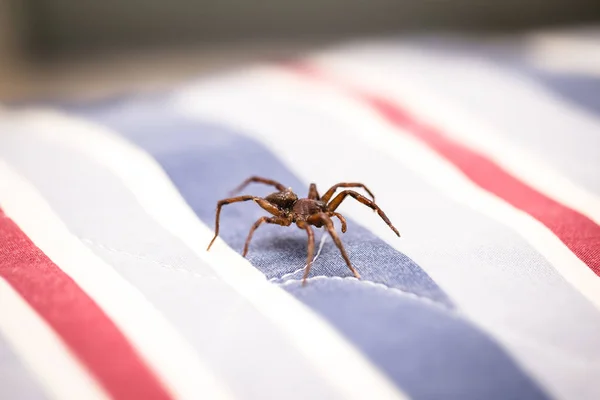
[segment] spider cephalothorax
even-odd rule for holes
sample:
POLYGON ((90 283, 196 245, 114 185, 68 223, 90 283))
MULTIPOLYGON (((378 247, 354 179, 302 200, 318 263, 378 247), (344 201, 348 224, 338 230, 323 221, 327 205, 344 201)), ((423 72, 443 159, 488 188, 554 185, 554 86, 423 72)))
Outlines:
POLYGON ((335 217, 339 219, 342 226, 341 230, 345 234, 347 227, 345 217, 335 211, 346 197, 350 196, 374 210, 398 236, 401 236, 382 210, 375 204, 373 195, 367 187, 360 183, 339 183, 331 187, 323 196, 319 196, 315 183, 310 184, 308 198, 299 198, 293 191, 276 181, 256 176, 247 179, 237 188, 233 192, 239 192, 251 182, 256 182, 274 186, 278 191, 263 198, 247 195, 220 200, 217 205, 215 228, 215 234, 207 249, 208 251, 219 234, 219 218, 222 206, 232 203, 252 200, 273 216, 271 217, 264 216, 258 219, 251 228, 245 243, 243 254, 245 258, 254 231, 263 223, 277 224, 283 226, 289 226, 294 223, 301 229, 306 230, 308 237, 308 248, 307 261, 303 278, 304 284, 311 268, 314 251, 314 233, 311 226, 320 227, 325 226, 335 243, 350 270, 356 278, 360 278, 358 272, 352 265, 339 237, 336 232, 331 218, 335 217), (330 201, 338 188, 349 188, 361 187, 370 195, 371 200, 352 190, 344 190, 330 201))

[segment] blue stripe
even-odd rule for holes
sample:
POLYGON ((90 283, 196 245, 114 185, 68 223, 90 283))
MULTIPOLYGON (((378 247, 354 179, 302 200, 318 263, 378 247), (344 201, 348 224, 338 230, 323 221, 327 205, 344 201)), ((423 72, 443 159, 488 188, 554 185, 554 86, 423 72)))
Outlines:
POLYGON ((565 100, 573 103, 597 116, 600 116, 600 78, 598 77, 575 73, 557 72, 546 71, 524 64, 516 65, 516 67, 521 69, 553 91, 555 95, 559 96, 565 100))
POLYGON ((499 348, 491 344, 485 336, 456 313, 417 298, 410 297, 396 291, 356 281, 342 281, 331 278, 325 281, 312 281, 310 285, 302 287, 299 282, 284 286, 294 295, 332 321, 371 358, 380 361, 385 369, 408 394, 420 399, 525 399, 544 398, 527 377, 505 362, 506 357, 499 348))
MULTIPOLYGON (((367 283, 331 278, 324 283, 316 280, 302 290, 290 282, 282 285, 299 299, 324 316, 411 396, 417 399, 444 398, 479 399, 546 398, 542 392, 496 344, 466 320, 455 317, 453 305, 446 295, 418 265, 350 219, 348 232, 341 237, 350 255, 365 280, 380 283, 423 299, 417 301, 372 288, 367 283)), ((81 114, 116 131, 154 156, 200 219, 209 226, 213 227, 216 202, 247 177, 254 174, 268 176, 294 188, 301 196, 307 193, 307 183, 300 182, 278 159, 259 143, 237 133, 218 127, 187 120, 168 111, 167 104, 137 102, 96 109, 78 110, 81 114)), ((306 255, 306 235, 298 229, 266 226, 257 231, 248 257, 252 264, 268 277, 279 277, 303 266, 306 255)), ((265 213, 253 204, 241 203, 227 206, 222 213, 221 236, 232 248, 241 251, 248 230, 254 221, 265 213)), ((329 242, 313 268, 313 275, 350 276, 337 250, 329 242)), ((246 191, 261 195, 273 190, 254 185, 246 191)))

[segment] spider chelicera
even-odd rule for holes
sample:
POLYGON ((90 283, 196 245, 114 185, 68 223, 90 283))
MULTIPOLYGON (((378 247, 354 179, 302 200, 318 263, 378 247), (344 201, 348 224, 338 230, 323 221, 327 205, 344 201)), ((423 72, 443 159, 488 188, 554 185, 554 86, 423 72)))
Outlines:
POLYGON ((232 191, 232 195, 240 191, 253 182, 274 186, 278 191, 263 198, 249 195, 228 198, 218 201, 216 213, 215 234, 207 249, 209 250, 217 237, 219 232, 219 219, 222 206, 236 202, 253 201, 266 211, 273 215, 273 217, 264 216, 258 219, 250 229, 242 254, 245 258, 254 232, 261 224, 265 223, 289 226, 294 223, 299 228, 305 230, 308 236, 308 251, 303 280, 304 286, 310 270, 313 258, 315 243, 312 225, 318 228, 325 226, 341 253, 348 267, 356 278, 360 278, 358 271, 353 267, 330 218, 335 217, 340 220, 342 233, 346 232, 347 227, 345 218, 335 211, 347 196, 351 196, 358 201, 376 211, 397 236, 401 236, 383 211, 376 205, 374 196, 368 188, 362 183, 340 183, 333 185, 322 197, 318 193, 316 184, 310 183, 308 198, 300 198, 289 188, 274 180, 254 176, 245 180, 242 184, 232 191), (352 190, 344 190, 330 201, 338 188, 349 188, 363 188, 370 195, 371 200, 352 190))

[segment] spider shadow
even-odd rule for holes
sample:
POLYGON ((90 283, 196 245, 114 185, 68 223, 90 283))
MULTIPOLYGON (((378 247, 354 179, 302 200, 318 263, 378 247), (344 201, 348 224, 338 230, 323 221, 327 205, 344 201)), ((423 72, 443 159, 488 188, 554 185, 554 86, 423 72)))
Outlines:
MULTIPOLYGON (((256 235, 252 240, 246 258, 270 279, 271 278, 278 277, 302 267, 305 266, 308 248, 308 241, 306 233, 298 228, 291 230, 276 229, 276 228, 269 233, 272 233, 262 236, 256 235)), ((328 234, 320 229, 315 229, 315 254, 316 254, 322 234, 328 234)))
MULTIPOLYGON (((286 252, 291 255, 305 258, 308 246, 308 238, 306 232, 295 227, 291 227, 286 230, 279 227, 270 227, 272 232, 266 235, 261 235, 257 232, 251 241, 249 255, 252 250, 259 252, 286 252)), ((322 234, 319 229, 315 229, 315 244, 317 246, 322 234)))
MULTIPOLYGON (((308 237, 304 230, 296 229, 296 232, 288 232, 284 235, 283 233, 274 237, 268 238, 262 238, 269 243, 271 248, 279 251, 283 251, 291 249, 302 249, 305 257, 308 245, 308 237)), ((324 234, 329 235, 323 228, 315 228, 313 227, 315 239, 315 246, 318 246, 319 242, 324 234)))

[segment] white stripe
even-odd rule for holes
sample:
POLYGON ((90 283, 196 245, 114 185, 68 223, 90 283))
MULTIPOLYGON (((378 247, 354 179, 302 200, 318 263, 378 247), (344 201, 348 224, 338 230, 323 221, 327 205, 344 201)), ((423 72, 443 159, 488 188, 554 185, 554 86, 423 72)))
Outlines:
MULTIPOLYGON (((550 165, 520 147, 515 145, 502 134, 463 107, 458 107, 438 93, 434 92, 410 77, 403 74, 393 74, 389 68, 381 68, 362 57, 357 57, 329 54, 314 58, 314 64, 327 68, 336 75, 348 80, 362 89, 376 93, 400 105, 420 119, 440 128, 441 133, 459 141, 463 144, 488 158, 529 186, 600 224, 600 199, 594 194, 576 185, 550 165)), ((427 57, 421 53, 418 57, 427 57)), ((540 92, 539 96, 544 97, 540 92)))
MULTIPOLYGON (((303 101, 300 97, 320 99, 311 105, 356 128, 347 133, 386 154, 420 175, 428 182, 450 197, 513 229, 549 261, 560 274, 600 310, 600 278, 565 246, 561 240, 536 219, 476 185, 451 163, 440 157, 432 150, 409 134, 385 121, 373 110, 359 101, 344 95, 326 85, 314 84, 305 79, 284 72, 256 70, 252 79, 249 71, 246 82, 253 82, 262 85, 265 91, 270 91, 275 95, 286 96, 289 101, 303 101)), ((259 136, 267 135, 265 142, 285 160, 294 159, 298 150, 284 141, 268 135, 269 125, 241 109, 232 114, 228 98, 221 99, 218 91, 213 92, 205 88, 197 91, 191 89, 182 93, 176 102, 182 111, 193 117, 214 119, 236 125, 242 130, 251 129, 259 136)), ((390 241, 393 246, 398 247, 397 241, 390 241)), ((389 237, 387 232, 383 237, 389 237)))
POLYGON ((120 277, 114 270, 80 242, 78 238, 72 235, 37 192, 35 188, 9 167, 4 161, 0 160, 0 202, 6 214, 17 223, 22 230, 52 261, 75 281, 103 310, 128 338, 130 342, 174 397, 186 399, 203 398, 234 398, 217 381, 197 357, 193 348, 170 325, 166 320, 139 292, 120 277))
POLYGON ((63 145, 69 146, 101 163, 122 180, 148 214, 172 234, 178 237, 216 272, 222 278, 248 300, 287 335, 297 348, 320 373, 344 398, 361 400, 368 398, 403 399, 408 397, 402 393, 356 349, 339 334, 324 320, 285 291, 270 282, 244 258, 230 248, 219 238, 208 253, 206 247, 214 233, 200 221, 157 162, 150 156, 109 130, 90 122, 46 111, 38 111, 23 115, 31 122, 53 126, 60 126, 60 135, 53 136, 53 140, 60 140, 63 145))
POLYGON ((52 329, 6 281, 0 278, 0 332, 23 361, 26 366, 34 373, 47 395, 52 398, 62 400, 79 399, 99 400, 111 398, 78 361, 52 329))

